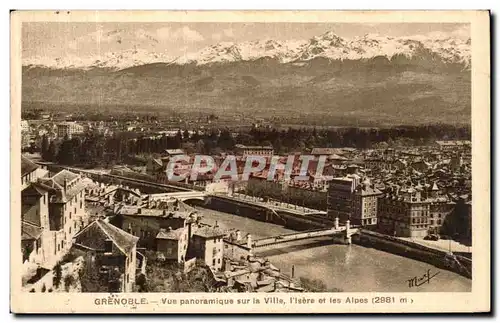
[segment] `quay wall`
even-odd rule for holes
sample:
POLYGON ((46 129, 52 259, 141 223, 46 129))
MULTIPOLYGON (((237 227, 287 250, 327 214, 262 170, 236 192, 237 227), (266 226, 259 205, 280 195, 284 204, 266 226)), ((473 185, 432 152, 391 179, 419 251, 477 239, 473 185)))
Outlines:
POLYGON ((451 255, 446 252, 421 245, 420 244, 377 233, 372 231, 361 229, 358 234, 353 236, 352 242, 365 247, 369 247, 416 260, 430 264, 443 269, 452 271, 468 278, 471 278, 472 266, 472 261, 465 257, 458 255, 451 255))
POLYGON ((257 205, 247 201, 238 200, 222 196, 210 196, 207 201, 204 207, 215 210, 245 217, 264 222, 266 222, 284 226, 291 229, 299 231, 324 228, 329 226, 314 219, 308 219, 306 215, 300 215, 289 212, 283 210, 279 210, 275 212, 263 206, 257 205))

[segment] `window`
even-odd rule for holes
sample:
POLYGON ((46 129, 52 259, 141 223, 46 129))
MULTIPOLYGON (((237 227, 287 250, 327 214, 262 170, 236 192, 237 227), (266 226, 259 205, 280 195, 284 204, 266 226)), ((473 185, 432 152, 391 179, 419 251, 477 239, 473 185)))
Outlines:
POLYGON ((126 277, 126 282, 129 283, 129 274, 127 274, 126 277))
POLYGON ((221 263, 221 259, 219 258, 217 262, 218 262, 219 265, 221 263))
POLYGON ((71 227, 69 227, 69 234, 71 234, 71 227))
POLYGON ((212 263, 213 265, 214 267, 216 263, 216 259, 213 259, 212 263))
POLYGON ((113 242, 109 239, 105 241, 105 252, 107 253, 111 253, 112 251, 113 242))

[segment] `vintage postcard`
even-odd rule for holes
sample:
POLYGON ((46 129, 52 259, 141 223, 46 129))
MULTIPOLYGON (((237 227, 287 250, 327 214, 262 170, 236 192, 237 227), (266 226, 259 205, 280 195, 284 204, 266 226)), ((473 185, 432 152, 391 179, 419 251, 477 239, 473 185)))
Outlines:
POLYGON ((59 11, 17 11, 11 13, 11 112, 11 311, 17 313, 245 313, 490 312, 490 36, 488 11, 293 11, 190 11, 59 11))

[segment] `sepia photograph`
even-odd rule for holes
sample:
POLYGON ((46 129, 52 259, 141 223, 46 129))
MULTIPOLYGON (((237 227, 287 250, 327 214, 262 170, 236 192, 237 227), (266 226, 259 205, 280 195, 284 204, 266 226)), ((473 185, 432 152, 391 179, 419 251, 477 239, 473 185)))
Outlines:
POLYGON ((489 69, 489 12, 455 12, 449 16, 406 11, 404 20, 388 13, 353 12, 350 19, 335 19, 349 14, 338 12, 327 19, 313 19, 314 14, 282 12, 284 19, 254 12, 205 14, 193 12, 137 14, 57 11, 52 12, 14 12, 12 72, 12 134, 11 293, 15 293, 20 311, 31 306, 53 312, 58 305, 49 301, 92 296, 85 304, 89 311, 158 306, 158 311, 192 311, 204 306, 244 312, 264 304, 276 312, 313 311, 315 306, 326 306, 318 312, 335 311, 335 306, 367 306, 361 311, 398 311, 395 306, 409 306, 415 301, 424 309, 426 300, 449 296, 449 307, 460 312, 460 301, 453 307, 453 298, 474 299, 473 286, 489 289, 489 278, 476 271, 489 272, 489 127, 484 125, 472 127, 475 113, 489 125, 489 69), (43 306, 23 303, 32 298, 45 299, 43 306), (472 33, 479 20, 485 26, 477 33, 472 33), (473 51, 473 45, 481 43, 485 51, 473 51), (487 57, 478 61, 475 52, 487 57))

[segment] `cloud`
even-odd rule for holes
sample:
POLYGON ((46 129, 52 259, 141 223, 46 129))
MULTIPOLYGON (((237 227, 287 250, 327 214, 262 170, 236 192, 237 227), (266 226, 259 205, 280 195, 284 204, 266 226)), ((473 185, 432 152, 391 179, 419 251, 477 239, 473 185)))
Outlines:
POLYGON ((226 37, 234 37, 233 29, 231 28, 227 28, 229 29, 225 29, 224 28, 223 33, 226 37))
POLYGON ((220 41, 222 37, 223 36, 219 33, 214 33, 216 34, 212 34, 211 39, 212 37, 212 40, 216 41, 220 41))
POLYGON ((225 29, 220 32, 212 34, 211 39, 215 41, 219 41, 223 39, 224 38, 234 38, 233 28, 228 28, 226 29, 225 29))
POLYGON ((437 40, 441 40, 449 38, 453 38, 462 40, 466 40, 470 38, 471 37, 470 32, 470 25, 463 25, 452 31, 435 31, 422 35, 418 35, 412 36, 416 39, 419 40, 432 39, 437 40))
POLYGON ((459 28, 458 28, 451 33, 454 37, 462 39, 467 39, 471 37, 470 25, 466 25, 459 28))
POLYGON ((189 26, 183 26, 185 27, 174 29, 168 27, 164 27, 156 30, 156 38, 163 40, 177 41, 181 41, 189 43, 204 41, 204 37, 197 31, 188 27, 189 26))

